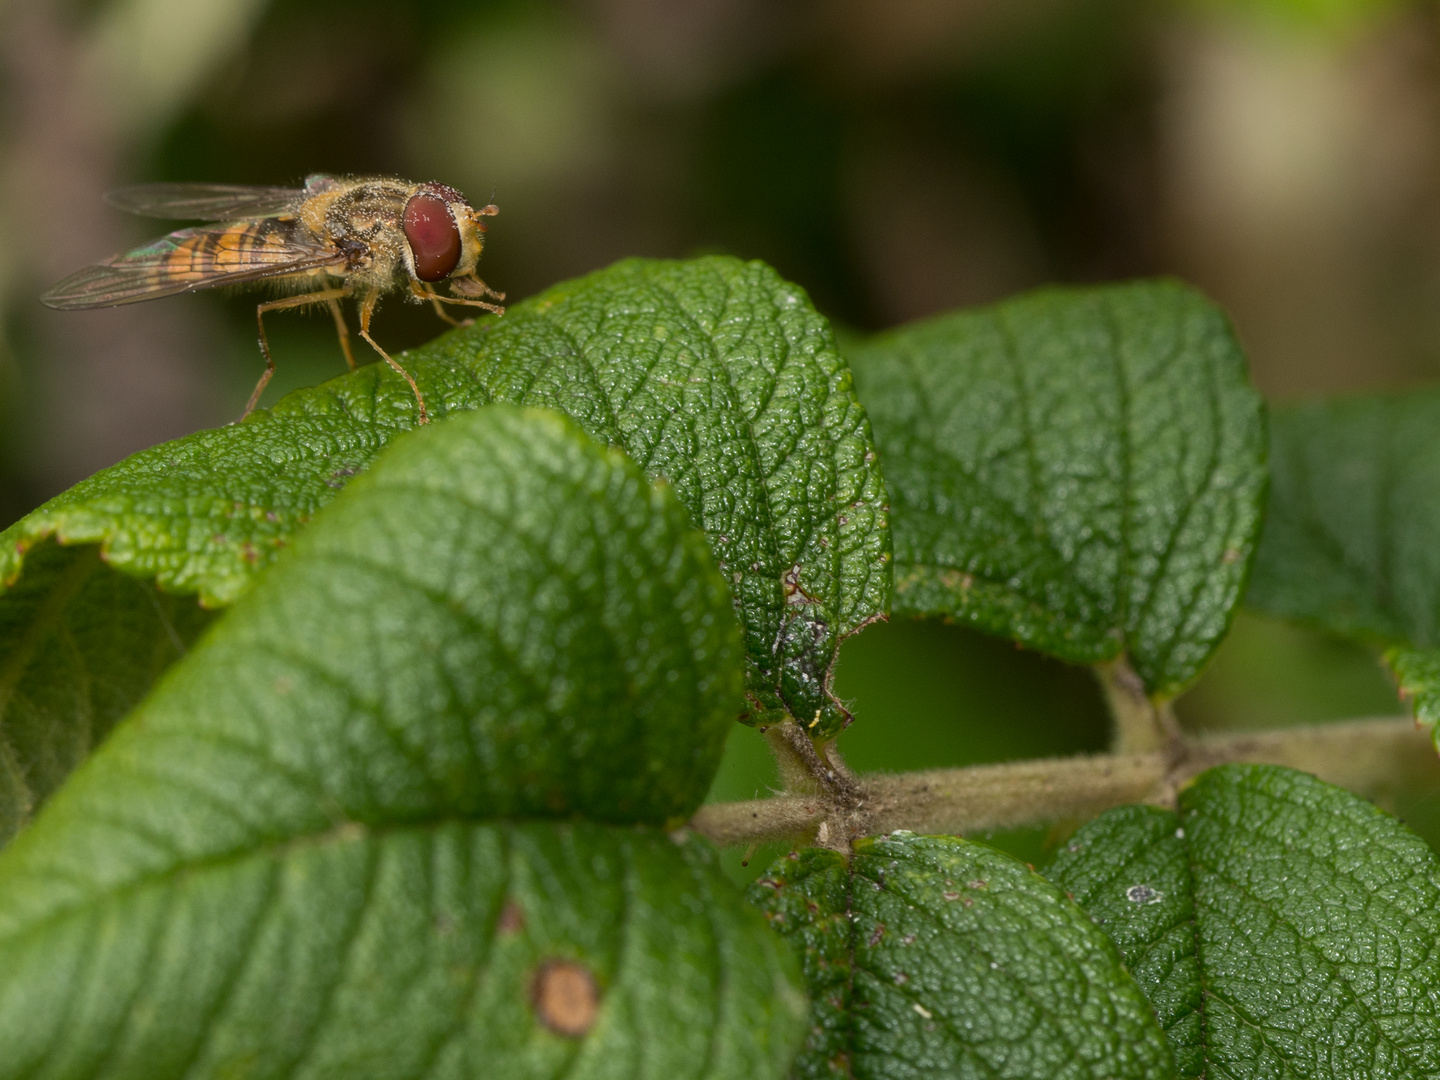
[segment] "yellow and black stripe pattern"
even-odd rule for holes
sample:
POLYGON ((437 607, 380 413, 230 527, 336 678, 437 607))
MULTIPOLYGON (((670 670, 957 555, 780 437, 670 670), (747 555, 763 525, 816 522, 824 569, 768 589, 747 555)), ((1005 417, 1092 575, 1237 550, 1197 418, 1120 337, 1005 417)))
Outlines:
POLYGON ((41 299, 49 306, 62 309, 96 308, 141 301, 211 287, 244 283, 322 268, 344 269, 347 257, 338 245, 317 236, 298 218, 287 216, 237 222, 218 227, 182 229, 130 252, 82 270, 61 281, 41 299))

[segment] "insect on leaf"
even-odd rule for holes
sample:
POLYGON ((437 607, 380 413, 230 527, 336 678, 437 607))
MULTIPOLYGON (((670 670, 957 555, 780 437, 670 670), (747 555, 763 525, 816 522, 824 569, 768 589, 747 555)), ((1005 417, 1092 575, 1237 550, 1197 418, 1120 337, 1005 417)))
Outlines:
MULTIPOLYGON (((758 724, 793 714, 819 738, 836 734, 849 717, 829 688, 840 639, 887 612, 892 576, 883 484, 867 421, 829 327, 802 292, 759 263, 716 257, 684 262, 630 260, 553 289, 403 357, 437 418, 497 401, 558 408, 603 442, 622 447, 651 477, 664 477, 706 536, 730 583, 746 634, 748 717, 758 724)), ((0 534, 0 582, 17 578, 27 551, 46 538, 101 545, 109 566, 218 607, 233 602, 297 531, 396 435, 416 424, 415 400, 399 376, 382 365, 294 394, 244 423, 162 444, 95 475, 0 534)))

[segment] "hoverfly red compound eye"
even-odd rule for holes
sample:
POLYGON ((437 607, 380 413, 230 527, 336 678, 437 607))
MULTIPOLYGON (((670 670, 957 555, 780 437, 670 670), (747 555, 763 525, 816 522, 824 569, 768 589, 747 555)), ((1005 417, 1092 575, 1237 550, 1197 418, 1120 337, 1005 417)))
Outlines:
POLYGON ((446 201, 436 195, 422 192, 411 197, 406 204, 403 214, 403 229, 412 253, 416 275, 421 281, 432 282, 444 279, 454 270, 461 256, 461 236, 446 201))

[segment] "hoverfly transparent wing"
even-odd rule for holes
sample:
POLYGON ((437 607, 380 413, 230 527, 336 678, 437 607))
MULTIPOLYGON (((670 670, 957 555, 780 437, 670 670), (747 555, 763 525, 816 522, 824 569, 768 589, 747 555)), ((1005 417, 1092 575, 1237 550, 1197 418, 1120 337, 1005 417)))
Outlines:
POLYGON ((347 258, 336 246, 317 237, 299 220, 271 217, 237 224, 224 228, 195 228, 180 230, 140 248, 76 272, 55 285, 40 298, 45 305, 55 309, 70 310, 115 306, 225 285, 234 285, 322 268, 343 269, 347 258))
POLYGON ((295 212, 307 194, 306 190, 289 188, 197 183, 155 183, 118 188, 105 193, 104 200, 111 206, 137 215, 178 220, 234 221, 286 215, 295 212))

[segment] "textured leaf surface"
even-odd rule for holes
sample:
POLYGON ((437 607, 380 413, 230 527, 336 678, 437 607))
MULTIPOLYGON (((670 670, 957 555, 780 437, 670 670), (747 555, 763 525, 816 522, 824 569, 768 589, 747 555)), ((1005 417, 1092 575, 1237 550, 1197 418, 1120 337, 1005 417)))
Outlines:
MULTIPOLYGON (((786 708, 822 736, 835 733, 848 718, 827 685, 840 638, 887 611, 892 583, 883 489, 866 419, 828 326, 801 291, 761 264, 716 257, 681 263, 632 260, 565 284, 405 356, 435 416, 499 401, 556 408, 569 414, 596 439, 623 447, 650 476, 665 476, 704 532, 732 585, 746 631, 752 718, 786 708)), ((65 493, 0 536, 0 582, 17 576, 25 550, 43 536, 101 544, 111 565, 177 592, 198 592, 207 606, 231 603, 306 521, 396 434, 415 425, 415 402, 400 377, 378 364, 288 398, 240 425, 196 434, 136 455, 65 493)))
MULTIPOLYGON (((274 566, 256 603, 236 605, 126 726, 114 733, 105 797, 148 815, 165 796, 160 776, 202 770, 186 782, 231 790, 262 805, 245 817, 284 815, 286 834, 327 829, 335 816, 376 825, 408 815, 506 817, 578 813, 610 821, 662 823, 687 817, 707 791, 738 705, 742 686, 740 633, 725 583, 685 512, 665 486, 654 487, 622 453, 600 447, 559 414, 494 405, 413 434, 296 540, 297 558, 274 566), (264 788, 240 779, 267 761, 285 766, 264 788), (307 778, 280 783, 294 769, 307 778)), ((276 827, 271 821, 252 835, 254 843, 276 827)))
POLYGON ((0 845, 6 843, 71 770, 145 694, 163 669, 185 652, 211 618, 190 598, 177 598, 158 592, 153 585, 105 570, 93 547, 63 548, 47 543, 31 554, 26 575, 0 606, 0 845))
POLYGON ((1440 390, 1305 404, 1277 410, 1271 425, 1272 484, 1266 522, 1245 603, 1256 610, 1309 623, 1325 630, 1371 644, 1389 646, 1386 658, 1420 719, 1433 728, 1440 719, 1440 551, 1434 539, 1440 535, 1440 390))
POLYGON ((104 888, 105 874, 124 874, 133 855, 156 842, 136 835, 90 867, 70 856, 81 882, 23 875, 24 855, 0 868, 0 1076, 8 1078, 229 1077, 470 1078, 482 1061, 484 1074, 512 1078, 761 1078, 781 1076, 802 1031, 804 1003, 791 957, 696 840, 679 847, 662 834, 587 824, 515 825, 451 822, 373 830, 356 825, 166 872, 153 871, 122 889, 104 888), (596 1011, 583 1033, 585 1001, 570 1007, 574 1033, 554 1030, 536 994, 548 961, 589 977, 596 1011))
POLYGON ((1095 289, 1044 290, 985 309, 947 315, 871 339, 852 351, 851 361, 883 455, 893 509, 897 614, 944 615, 1075 663, 1095 663, 1125 652, 1151 692, 1170 696, 1194 679, 1219 643, 1238 603, 1260 520, 1265 483, 1263 414, 1242 354, 1223 315, 1197 293, 1176 283, 1156 282, 1095 289))
POLYGON ((1434 1077, 1440 1064, 1440 860, 1399 822, 1349 793, 1298 772, 1267 766, 1228 766, 1208 771, 1181 794, 1179 815, 1143 806, 1115 809, 1079 830, 1048 875, 1069 890, 1115 940, 1171 1037, 1182 1077, 1282 1077, 1303 1080, 1369 1080, 1434 1077))
POLYGON ((799 1040, 804 1008, 791 958, 719 870, 707 845, 617 825, 485 822, 498 817, 586 814, 615 821, 662 820, 690 811, 708 787, 743 687, 741 637, 725 583, 683 508, 618 452, 601 448, 558 414, 495 405, 407 436, 327 511, 86 762, 0 857, 0 1077, 428 1077, 472 1077, 477 1061, 504 1077, 769 1077, 781 1074, 799 1040))
POLYGON ((860 841, 849 863, 835 852, 815 848, 779 859, 748 893, 801 952, 812 1000, 811 1035, 791 1074, 799 1077, 914 1078, 943 1076, 1062 1080, 1074 1078, 1163 1078, 1172 1075, 1169 1048, 1143 995, 1123 966, 1113 945, 1061 891, 1006 854, 958 838, 897 835, 860 841))
POLYGON ((1129 806, 1110 811, 1078 830, 1046 875, 1067 889, 1109 935, 1124 955, 1125 962, 1154 1005, 1157 1018, 1171 1040, 1179 1076, 1206 1078, 1201 981, 1197 955, 1194 896, 1184 832, 1176 814, 1151 807, 1129 806))

